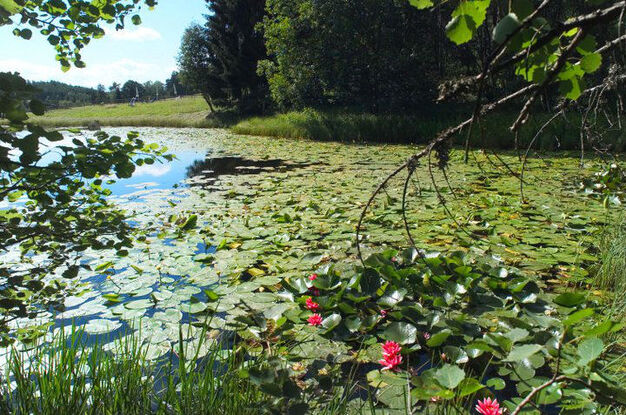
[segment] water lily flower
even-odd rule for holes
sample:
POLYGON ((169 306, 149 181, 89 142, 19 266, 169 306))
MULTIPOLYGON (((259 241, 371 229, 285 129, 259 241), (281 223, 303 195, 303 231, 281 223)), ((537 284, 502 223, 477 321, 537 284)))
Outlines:
POLYGON ((398 354, 394 354, 396 355, 386 355, 388 356, 383 355, 383 359, 379 360, 379 365, 380 363, 383 367, 382 371, 383 370, 397 370, 397 366, 401 365, 402 360, 402 356, 398 354))
POLYGON ((316 280, 318 276, 318 275, 314 273, 312 274, 308 277, 310 281, 312 281, 316 280))
POLYGON ((431 336, 430 333, 426 332, 424 334, 423 332, 423 337, 425 340, 429 340, 431 336))
POLYGON ((308 321, 309 325, 314 326, 320 326, 322 323, 322 318, 320 314, 316 313, 314 313, 309 317, 307 321, 308 321))
POLYGON ((388 310, 384 310, 384 309, 380 311, 380 314, 382 318, 385 318, 386 317, 388 312, 386 311, 388 310))
POLYGON ((478 400, 476 407, 477 412, 483 415, 503 415, 503 410, 495 398, 492 402, 491 398, 486 398, 482 401, 478 400))
POLYGON ((398 354, 401 352, 401 346, 397 343, 393 341, 388 341, 382 345, 382 352, 384 357, 386 356, 390 356, 398 354))
POLYGON ((313 301, 311 297, 308 297, 306 300, 306 308, 311 311, 315 312, 316 311, 320 308, 320 305, 317 303, 313 301))
POLYGON ((388 341, 382 345, 382 351, 383 359, 379 360, 379 364, 383 366, 383 370, 397 370, 397 366, 401 364, 402 360, 402 356, 400 355, 401 349, 400 345, 397 343, 392 341, 388 341))

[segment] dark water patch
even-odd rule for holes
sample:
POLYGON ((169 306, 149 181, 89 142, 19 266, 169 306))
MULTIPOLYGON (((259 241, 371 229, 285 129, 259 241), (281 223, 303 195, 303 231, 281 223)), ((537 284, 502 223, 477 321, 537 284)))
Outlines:
POLYGON ((290 162, 280 159, 276 159, 256 160, 233 156, 215 157, 208 157, 203 160, 195 160, 187 168, 187 177, 204 179, 206 181, 213 181, 221 176, 230 175, 250 175, 259 174, 265 172, 286 172, 305 167, 310 166, 312 163, 298 162, 290 162))

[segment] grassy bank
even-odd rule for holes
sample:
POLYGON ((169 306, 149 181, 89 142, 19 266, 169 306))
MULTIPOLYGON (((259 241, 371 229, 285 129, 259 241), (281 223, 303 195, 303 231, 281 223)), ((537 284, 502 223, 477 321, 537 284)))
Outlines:
MULTIPOLYGON (((84 127, 95 121, 104 126, 157 127, 192 127, 201 128, 230 127, 234 133, 249 135, 308 139, 326 141, 403 143, 423 144, 429 141, 440 131, 461 121, 471 112, 471 108, 460 106, 440 108, 421 114, 371 114, 346 110, 317 110, 309 109, 260 117, 241 118, 229 112, 210 115, 208 106, 202 97, 198 95, 149 103, 139 103, 132 107, 127 104, 113 104, 89 106, 48 111, 44 116, 31 118, 35 122, 46 127, 84 127)), ((502 111, 481 121, 480 128, 475 128, 471 141, 473 146, 500 149, 509 149, 514 147, 514 136, 508 129, 518 115, 513 111, 502 111)), ((567 149, 577 151, 580 147, 580 119, 575 114, 564 118, 559 118, 546 127, 536 139, 535 148, 547 150, 567 149)), ((551 115, 533 116, 522 130, 519 137, 519 147, 525 148, 551 115)), ((612 150, 620 152, 626 150, 626 133, 617 129, 605 137, 605 141, 613 143, 612 150)), ((462 144, 465 135, 457 137, 457 144, 462 144)))
MULTIPOLYGON (((241 134, 295 138, 303 138, 326 141, 383 142, 409 143, 422 144, 431 140, 438 132, 463 120, 472 110, 461 107, 457 109, 436 110, 432 114, 404 115, 383 114, 379 115, 347 112, 308 110, 280 114, 264 117, 254 117, 239 122, 231 128, 233 132, 241 134)), ((480 128, 475 128, 471 140, 472 146, 501 149, 513 149, 515 138, 508 128, 514 121, 518 114, 513 111, 503 111, 481 120, 480 128)), ((545 128, 535 141, 535 147, 547 150, 566 149, 580 149, 580 119, 575 116, 558 119, 545 128)), ((522 130, 519 137, 519 145, 522 149, 529 144, 545 122, 549 119, 551 115, 540 115, 532 118, 522 130)), ((608 138, 614 145, 613 151, 623 151, 626 147, 626 133, 617 130, 608 138)), ((457 138, 457 144, 461 144, 466 139, 464 135, 457 138)))
POLYGON ((43 116, 34 116, 31 120, 40 125, 50 127, 82 127, 96 121, 103 126, 170 127, 215 127, 215 121, 206 119, 209 109, 204 99, 200 96, 189 96, 178 99, 170 99, 158 101, 151 103, 138 103, 133 106, 126 104, 105 104, 54 110, 49 111, 43 116))

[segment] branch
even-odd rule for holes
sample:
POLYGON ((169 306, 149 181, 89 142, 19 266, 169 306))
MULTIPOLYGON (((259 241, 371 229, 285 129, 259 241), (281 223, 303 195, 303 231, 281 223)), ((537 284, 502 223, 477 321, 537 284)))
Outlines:
POLYGON ((572 19, 564 23, 557 23, 554 28, 527 49, 518 53, 508 60, 497 66, 493 70, 493 72, 498 72, 524 59, 527 55, 539 49, 547 44, 555 38, 561 35, 562 33, 575 28, 588 28, 601 24, 619 17, 622 8, 626 7, 626 1, 621 1, 606 9, 597 10, 589 14, 572 19))

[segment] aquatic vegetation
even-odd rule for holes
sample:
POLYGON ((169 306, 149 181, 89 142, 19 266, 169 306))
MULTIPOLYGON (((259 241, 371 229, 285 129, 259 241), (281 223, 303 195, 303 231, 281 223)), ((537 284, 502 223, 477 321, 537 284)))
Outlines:
MULTIPOLYGON (((343 387, 340 402, 374 406, 405 407, 408 395, 415 408, 474 407, 475 398, 495 395, 511 409, 520 395, 527 393, 515 375, 529 384, 548 380, 555 361, 554 332, 579 333, 595 332, 595 338, 620 329, 613 321, 598 321, 594 296, 576 302, 575 287, 591 282, 586 268, 597 261, 598 232, 620 214, 580 191, 580 178, 591 176, 603 163, 590 158, 581 169, 578 155, 560 154, 529 159, 525 202, 519 199, 519 181, 505 167, 518 167, 516 154, 475 152, 477 163, 463 165, 460 154, 453 149, 449 163, 458 171, 444 188, 434 189, 426 175, 418 174, 410 185, 409 221, 419 248, 431 253, 422 259, 413 252, 388 249, 407 245, 401 209, 402 182, 392 182, 367 216, 361 246, 367 263, 360 267, 355 244, 355 227, 365 199, 385 173, 414 152, 411 146, 350 145, 237 136, 222 131, 142 129, 144 140, 166 144, 170 152, 194 151, 207 159, 188 170, 186 182, 171 189, 134 185, 133 191, 109 197, 130 213, 135 227, 143 230, 143 238, 126 256, 86 251, 84 258, 92 270, 81 269, 63 306, 40 315, 40 320, 16 320, 14 327, 34 334, 20 337, 22 344, 47 333, 51 325, 63 326, 75 321, 91 340, 132 330, 148 361, 156 361, 178 347, 198 348, 200 357, 209 353, 202 334, 233 330, 252 356, 272 355, 264 369, 249 371, 251 381, 274 399, 277 409, 301 405, 319 410, 334 399, 325 392, 343 387), (381 372, 381 342, 396 341, 403 351, 389 356, 392 370, 381 372), (452 218, 440 207, 437 191, 446 199, 452 218), (573 328, 564 330, 560 320, 571 319, 573 328), (407 381, 414 383, 412 391, 406 391, 407 381), (564 304, 553 303, 561 294, 564 304), (346 376, 355 382, 348 388, 346 376), (294 392, 285 398, 284 389, 294 392)), ((582 338, 567 346, 568 357, 593 346, 587 364, 571 367, 586 372, 603 365, 606 353, 594 355, 600 343, 584 343, 582 338)), ((547 402, 559 395, 559 405, 567 405, 571 397, 559 389, 547 402)), ((584 405, 593 405, 593 394, 584 392, 584 405)), ((113 344, 104 348, 115 353, 113 344)))

